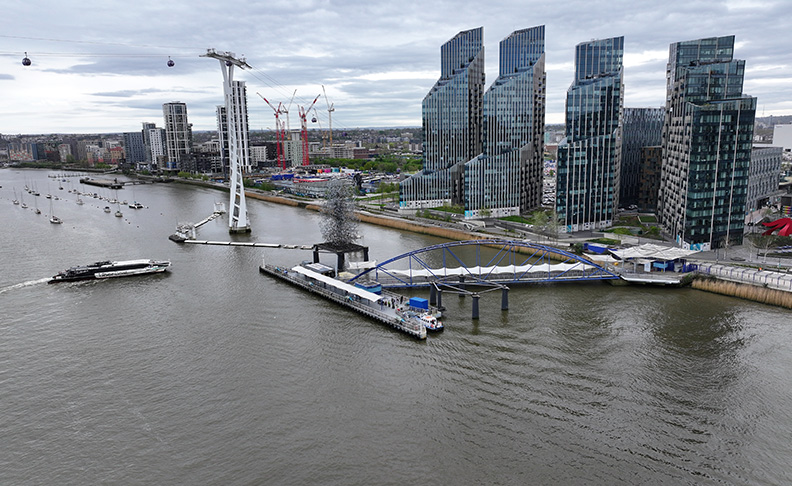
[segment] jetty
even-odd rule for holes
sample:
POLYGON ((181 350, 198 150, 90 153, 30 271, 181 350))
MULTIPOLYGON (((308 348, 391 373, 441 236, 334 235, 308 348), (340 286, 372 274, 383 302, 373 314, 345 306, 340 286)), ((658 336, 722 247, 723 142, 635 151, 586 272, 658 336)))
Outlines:
POLYGON ((98 179, 87 177, 82 177, 79 181, 84 184, 96 186, 105 188, 114 189, 122 189, 124 185, 123 183, 117 181, 117 179, 112 180, 106 179, 98 179))
POLYGON ((311 265, 288 268, 263 263, 260 267, 260 272, 277 278, 341 305, 419 339, 426 339, 427 333, 426 327, 420 323, 411 320, 407 320, 397 313, 399 306, 403 304, 403 297, 384 291, 380 294, 374 293, 358 286, 352 285, 321 273, 322 264, 313 264, 317 269, 307 268, 311 265))

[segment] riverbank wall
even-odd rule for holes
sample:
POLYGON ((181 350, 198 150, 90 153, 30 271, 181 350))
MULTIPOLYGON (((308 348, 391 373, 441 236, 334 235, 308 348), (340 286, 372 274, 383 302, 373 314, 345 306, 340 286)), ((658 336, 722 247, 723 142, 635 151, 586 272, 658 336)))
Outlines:
MULTIPOLYGON (((391 216, 374 214, 367 211, 357 211, 358 216, 361 222, 421 234, 457 241, 488 239, 497 239, 502 238, 496 235, 451 228, 391 216)), ((245 190, 246 198, 261 200, 293 207, 297 207, 314 211, 320 211, 322 206, 309 200, 304 201, 257 191, 245 190)), ((212 182, 186 179, 176 179, 176 182, 195 185, 229 192, 229 187, 212 182)), ((565 255, 549 251, 543 251, 535 256, 543 256, 553 260, 562 261, 568 259, 565 255)), ((535 254, 535 250, 528 248, 515 248, 516 252, 526 254, 535 254)))
POLYGON ((754 285, 723 280, 713 277, 697 277, 691 283, 692 288, 718 294, 736 297, 765 304, 783 307, 788 309, 792 309, 792 293, 786 291, 762 287, 754 285))
MULTIPOLYGON (((694 289, 731 296, 766 304, 792 309, 792 292, 725 280, 720 279, 713 275, 695 277, 689 285, 694 289)), ((360 220, 366 223, 453 240, 464 240, 493 238, 492 235, 463 231, 382 215, 377 215, 364 211, 358 213, 360 220)), ((246 191, 246 197, 320 212, 321 206, 309 201, 301 201, 289 198, 258 192, 246 191)), ((228 188, 212 183, 201 181, 183 181, 187 183, 209 187, 228 192, 228 188)), ((629 285, 627 281, 612 281, 629 285)), ((552 258, 550 252, 545 252, 546 257, 552 258)), ((558 258, 565 259, 559 254, 558 258)))

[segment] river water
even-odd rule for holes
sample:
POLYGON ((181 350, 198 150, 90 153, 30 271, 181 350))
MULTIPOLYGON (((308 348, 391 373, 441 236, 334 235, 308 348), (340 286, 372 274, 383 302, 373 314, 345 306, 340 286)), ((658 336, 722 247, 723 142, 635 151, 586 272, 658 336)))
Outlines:
MULTIPOLYGON (((197 222, 212 213, 214 201, 227 201, 227 193, 173 183, 127 187, 118 191, 119 199, 142 202, 146 209, 122 208, 123 219, 101 211, 107 202, 85 197, 81 207, 67 190, 81 186, 73 176, 61 191, 47 171, 4 169, 0 171, 0 484, 320 484, 324 485, 421 484, 747 484, 780 485, 792 483, 792 314, 787 310, 688 289, 617 287, 602 283, 531 286, 512 289, 509 312, 501 312, 499 292, 482 296, 480 321, 471 320, 470 299, 444 295, 446 331, 421 342, 259 273, 261 260, 286 265, 310 258, 310 252, 175 244, 167 239, 179 221, 197 222), (168 274, 47 286, 44 279, 67 267, 106 259, 167 258, 174 264, 168 274), (24 193, 27 210, 10 203, 26 184, 40 190, 40 198, 24 193), (65 224, 50 225, 48 192, 62 197, 51 206, 65 224)), ((235 239, 303 245, 321 241, 318 213, 248 199, 253 233, 235 239)), ((362 243, 371 247, 371 259, 382 260, 443 240, 361 224, 362 243)), ((229 240, 225 215, 199 229, 200 239, 229 240)))

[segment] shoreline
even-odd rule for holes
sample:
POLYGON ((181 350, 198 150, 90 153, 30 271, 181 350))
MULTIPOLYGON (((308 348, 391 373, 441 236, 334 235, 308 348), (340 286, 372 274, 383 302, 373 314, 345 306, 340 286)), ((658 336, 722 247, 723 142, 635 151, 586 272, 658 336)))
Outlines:
MULTIPOLYGON (((687 287, 706 292, 729 296, 773 306, 792 309, 792 292, 781 290, 770 289, 747 283, 729 281, 710 276, 706 276, 695 274, 690 281, 681 283, 672 287, 687 287)), ((497 236, 435 226, 430 224, 406 220, 401 218, 383 215, 376 215, 364 210, 357 210, 361 222, 432 236, 454 240, 485 239, 497 236)), ((245 193, 246 197, 320 212, 321 207, 309 201, 296 200, 286 197, 256 192, 246 189, 245 193)), ((228 188, 216 184, 203 181, 178 179, 174 181, 206 187, 228 192, 228 188)), ((622 279, 618 281, 618 285, 636 285, 622 279)))

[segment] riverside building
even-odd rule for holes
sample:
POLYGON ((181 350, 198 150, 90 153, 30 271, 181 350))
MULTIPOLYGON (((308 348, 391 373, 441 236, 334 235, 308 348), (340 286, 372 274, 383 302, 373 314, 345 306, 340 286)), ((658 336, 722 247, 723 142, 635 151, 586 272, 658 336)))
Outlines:
POLYGON ((482 43, 482 28, 461 32, 441 47, 441 77, 423 100, 424 166, 423 171, 400 183, 400 208, 413 209, 451 204, 463 206, 466 218, 518 214, 541 204, 546 80, 544 64, 544 25, 516 31, 499 43, 499 76, 484 94, 484 53, 482 43))
POLYGON ((403 210, 462 203, 462 165, 481 153, 481 137, 482 103, 485 79, 483 37, 483 27, 459 33, 441 47, 441 76, 422 101, 422 121, 424 141, 424 166, 421 172, 400 183, 400 206, 403 210))
POLYGON ((163 113, 166 137, 166 151, 167 160, 164 167, 159 167, 173 170, 179 170, 181 161, 192 152, 192 125, 188 123, 186 104, 181 102, 171 102, 163 104, 163 113))
POLYGON ((756 98, 742 95, 745 61, 733 59, 734 35, 671 43, 667 73, 667 97, 663 139, 663 163, 658 204, 658 217, 663 231, 683 247, 701 251, 741 244, 743 237, 756 102, 756 98))
MULTIPOLYGON (((243 172, 248 173, 252 171, 249 142, 249 120, 247 106, 246 85, 244 81, 232 81, 232 91, 231 106, 235 113, 235 120, 237 120, 237 125, 235 128, 238 159, 243 172)), ((222 156, 223 173, 229 173, 229 165, 230 149, 229 144, 231 139, 228 132, 228 127, 226 110, 225 106, 221 105, 216 107, 218 134, 222 156)))
POLYGON ((747 222, 757 222, 764 216, 762 209, 768 206, 777 204, 784 192, 779 189, 782 159, 783 155, 783 147, 760 145, 754 145, 751 152, 751 158, 748 181, 746 208, 747 222))
POLYGON ((618 206, 620 182, 621 132, 623 93, 623 36, 581 43, 575 48, 575 75, 573 83, 567 91, 565 137, 558 146, 557 191, 555 206, 563 231, 570 232, 611 227, 618 206))
POLYGON ((500 42, 499 57, 499 76, 483 96, 482 153, 464 165, 463 198, 466 218, 516 215, 541 205, 543 177, 543 162, 546 77, 545 72, 544 25, 516 31, 500 42))
MULTIPOLYGON (((621 207, 626 208, 632 205, 641 206, 638 201, 647 197, 641 197, 641 183, 642 163, 646 154, 642 149, 646 147, 655 147, 661 145, 663 125, 665 112, 664 108, 624 108, 622 135, 622 142, 620 180, 620 190, 619 203, 621 207)), ((646 172, 651 174, 651 168, 646 172)))

